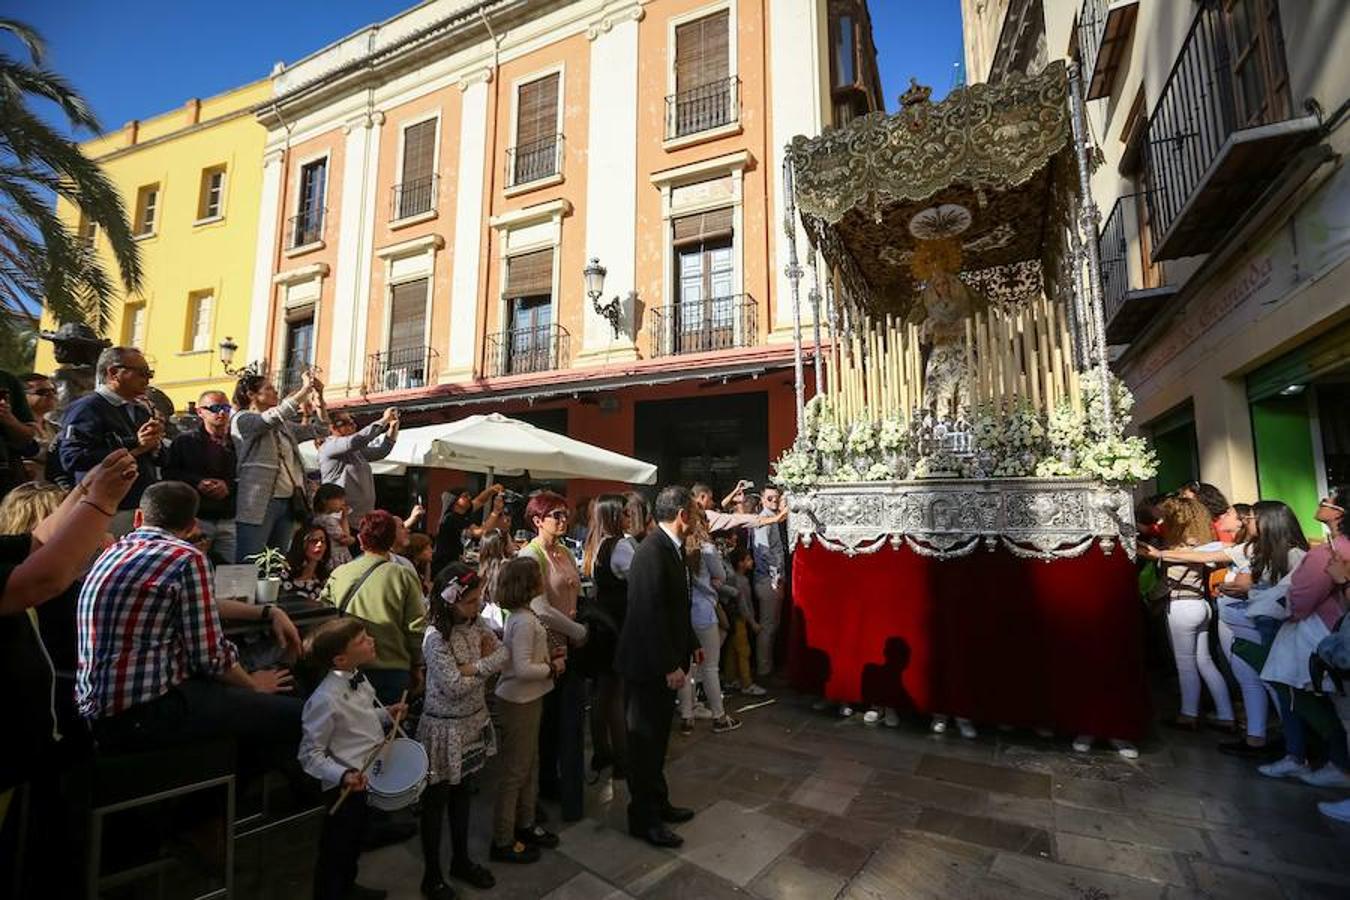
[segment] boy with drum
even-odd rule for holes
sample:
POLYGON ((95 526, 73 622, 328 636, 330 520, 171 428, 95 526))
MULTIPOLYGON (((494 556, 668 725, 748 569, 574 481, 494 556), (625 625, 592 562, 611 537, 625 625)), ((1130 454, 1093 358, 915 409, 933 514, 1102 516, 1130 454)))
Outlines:
POLYGON ((379 708, 373 688, 359 669, 376 661, 375 643, 359 619, 343 618, 324 625, 309 639, 308 656, 315 670, 328 672, 304 706, 299 760, 304 770, 323 784, 325 805, 332 811, 324 818, 312 896, 317 900, 380 900, 387 892, 355 884, 359 856, 368 816, 366 772, 376 753, 385 745, 385 728, 401 718, 406 708, 404 703, 379 708))

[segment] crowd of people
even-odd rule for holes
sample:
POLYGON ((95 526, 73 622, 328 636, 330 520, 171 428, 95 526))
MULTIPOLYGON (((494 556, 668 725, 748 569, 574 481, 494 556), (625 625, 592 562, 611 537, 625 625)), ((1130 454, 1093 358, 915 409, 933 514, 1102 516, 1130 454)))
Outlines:
POLYGON ((496 755, 499 771, 489 862, 531 863, 560 840, 544 827, 540 797, 556 802, 564 822, 582 818, 585 788, 603 778, 629 781, 631 833, 658 846, 679 846, 668 825, 693 815, 671 803, 662 773, 674 710, 686 735, 704 718, 718 735, 741 727, 724 703, 728 690, 763 695, 754 678, 770 672, 788 565, 782 495, 743 482, 719 504, 707 486, 665 488, 652 503, 640 493, 604 494, 573 509, 561 494, 536 490, 521 509, 508 508, 504 487, 448 492, 435 536, 416 531, 426 511, 418 504, 404 517, 379 508, 370 463, 388 454, 399 437, 395 409, 362 428, 346 412, 328 414, 320 381, 311 373, 285 398, 264 375, 243 374, 231 396, 208 390, 195 405, 197 426, 173 437, 143 398, 155 374, 135 348, 113 347, 97 361, 98 386, 52 421, 56 393, 40 375, 25 378, 27 405, 0 404, 6 479, 0 504, 0 658, 18 689, 20 732, 4 744, 0 835, 14 831, 16 787, 29 792, 27 838, 45 846, 23 871, 28 879, 76 878, 78 802, 67 789, 71 773, 99 758, 225 739, 235 744, 241 782, 278 770, 328 808, 315 869, 315 897, 379 897, 356 883, 356 862, 373 829, 406 837, 419 830, 425 853, 424 895, 442 900, 454 896, 446 877, 487 889, 494 875, 467 851, 472 778, 496 755), (368 806, 366 760, 392 726, 416 736, 429 758, 418 823, 410 829, 368 806), (258 560, 270 550, 285 555, 280 604, 218 596, 214 568, 258 560), (281 665, 251 666, 226 631, 243 622, 271 633, 281 665), (303 635, 286 611, 298 604, 331 609, 325 623, 303 635), (319 476, 307 471, 298 446, 307 439, 318 444, 319 476), (449 824, 450 866, 441 865, 441 838, 449 824))

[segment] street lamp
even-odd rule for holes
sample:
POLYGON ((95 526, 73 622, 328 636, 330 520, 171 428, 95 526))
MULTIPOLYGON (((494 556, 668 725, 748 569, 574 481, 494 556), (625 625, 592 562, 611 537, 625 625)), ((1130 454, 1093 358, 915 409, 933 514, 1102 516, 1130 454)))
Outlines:
POLYGON ((226 336, 218 345, 220 355, 220 359, 225 373, 229 375, 234 375, 238 374, 238 370, 234 369, 231 364, 238 349, 238 345, 234 342, 230 336, 226 336))
POLYGON ((600 299, 604 292, 604 282, 607 272, 606 268, 600 264, 599 259, 593 257, 583 271, 587 294, 591 300, 596 314, 604 318, 610 323, 615 340, 620 337, 622 313, 621 300, 617 295, 608 302, 604 302, 600 299))

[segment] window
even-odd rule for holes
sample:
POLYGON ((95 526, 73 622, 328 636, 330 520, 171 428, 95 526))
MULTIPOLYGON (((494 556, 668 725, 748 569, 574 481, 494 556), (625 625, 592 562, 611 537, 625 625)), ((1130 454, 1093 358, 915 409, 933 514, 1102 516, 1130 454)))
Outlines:
POLYGON ((223 196, 226 170, 224 166, 217 166, 203 170, 199 194, 198 215, 198 221, 220 218, 223 213, 223 196))
POLYGON ((517 92, 516 141, 509 154, 508 186, 529 183, 560 174, 559 96, 560 74, 556 72, 518 86, 517 92))
POLYGON ((553 249, 549 248, 508 258, 505 297, 507 301, 507 322, 503 345, 505 358, 502 370, 506 375, 550 370, 554 368, 554 330, 552 321, 553 249))
POLYGON ((667 100, 667 138, 675 138, 731 124, 737 119, 734 79, 730 76, 729 10, 722 10, 702 18, 677 25, 675 29, 675 94, 667 100))
POLYGON ((418 278, 391 286, 387 353, 379 369, 380 387, 388 391, 426 385, 428 349, 425 345, 425 326, 429 278, 418 278))
POLYGON ((156 232, 159 184, 143 186, 138 191, 135 211, 134 228, 134 236, 140 237, 152 235, 156 232))
POLYGON ((431 119, 404 128, 401 181, 396 190, 394 218, 398 220, 428 212, 435 206, 435 167, 437 120, 431 119))
POLYGON ((1276 0, 1228 0, 1226 7, 1234 77, 1238 127, 1248 127, 1282 120, 1289 115, 1289 88, 1284 45, 1276 0))
POLYGON ((285 395, 291 393, 299 387, 302 373, 313 361, 315 326, 313 305, 303 310, 287 316, 285 335, 285 364, 275 386, 285 395))
POLYGON ((211 350, 212 319, 214 302, 213 294, 207 290, 190 295, 188 307, 187 337, 185 350, 192 352, 211 350))
POLYGON ((143 349, 145 345, 145 335, 146 315, 144 303, 127 304, 124 313, 121 344, 125 346, 129 346, 143 349))
POLYGON ((854 18, 849 15, 841 15, 836 19, 834 47, 835 87, 846 87, 856 84, 856 35, 854 18))
POLYGON ((673 353, 685 353, 737 346, 736 335, 739 299, 735 294, 735 273, 731 209, 727 208, 677 218, 672 221, 678 301, 671 310, 670 337, 673 353))
POLYGON ((290 238, 290 247, 299 247, 317 243, 322 239, 326 182, 327 157, 304 164, 301 169, 297 215, 293 217, 290 238))

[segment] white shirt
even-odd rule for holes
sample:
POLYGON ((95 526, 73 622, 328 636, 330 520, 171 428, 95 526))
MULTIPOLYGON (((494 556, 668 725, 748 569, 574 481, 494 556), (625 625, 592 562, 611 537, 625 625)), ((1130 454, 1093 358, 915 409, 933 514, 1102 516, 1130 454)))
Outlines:
POLYGON ((374 688, 363 678, 355 689, 350 686, 355 673, 331 670, 305 704, 302 716, 303 735, 299 747, 298 758, 305 772, 319 780, 325 790, 336 787, 347 770, 361 770, 369 754, 385 739, 384 727, 392 721, 389 714, 377 705, 374 688))

